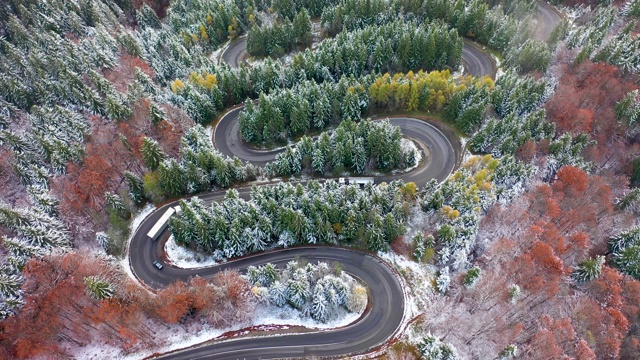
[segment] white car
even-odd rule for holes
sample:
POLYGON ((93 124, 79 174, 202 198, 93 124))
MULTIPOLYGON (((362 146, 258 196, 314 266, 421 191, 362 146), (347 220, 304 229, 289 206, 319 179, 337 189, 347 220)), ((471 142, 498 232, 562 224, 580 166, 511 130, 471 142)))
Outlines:
POLYGON ((160 270, 164 267, 163 266, 160 262, 156 261, 153 261, 153 265, 160 270))

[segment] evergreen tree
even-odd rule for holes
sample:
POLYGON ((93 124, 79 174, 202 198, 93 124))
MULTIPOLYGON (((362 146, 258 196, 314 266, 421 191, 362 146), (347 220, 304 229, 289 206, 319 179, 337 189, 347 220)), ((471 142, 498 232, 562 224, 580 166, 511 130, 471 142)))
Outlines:
POLYGON ((161 162, 159 167, 160 181, 160 186, 165 193, 171 195, 179 195, 184 193, 185 189, 184 169, 180 165, 175 159, 169 159, 161 162))
POLYGON ((309 297, 309 285, 307 281, 303 279, 299 280, 289 280, 287 283, 287 300, 290 305, 298 309, 302 309, 304 305, 309 297))
POLYGON ((151 102, 150 105, 150 115, 152 123, 157 126, 160 122, 167 118, 167 116, 163 109, 157 104, 155 102, 151 102))
POLYGON ((273 285, 269 289, 269 299, 271 303, 279 307, 283 306, 287 303, 288 293, 288 289, 286 284, 280 282, 280 281, 276 280, 273 285))
POLYGON ((441 340, 429 334, 423 340, 418 346, 422 357, 427 360, 455 360, 459 359, 457 351, 451 344, 442 342, 441 340))
POLYGON ((605 261, 604 256, 597 256, 594 258, 590 258, 580 262, 578 266, 573 270, 572 277, 576 282, 581 283, 589 281, 598 278, 601 272, 605 261))
POLYGON ((146 166, 152 171, 157 169, 161 163, 165 158, 165 156, 159 144, 156 140, 146 137, 142 139, 141 149, 140 150, 142 154, 143 160, 146 166))
POLYGON ((161 23, 159 18, 153 9, 146 4, 143 4, 138 11, 136 15, 137 20, 139 25, 143 28, 147 27, 159 29, 161 27, 161 23))
POLYGON ((312 36, 311 21, 307 9, 303 8, 300 12, 297 13, 293 20, 293 31, 295 38, 296 44, 307 47, 311 45, 311 34, 312 36))
POLYGON ((100 300, 112 297, 114 296, 115 292, 111 284, 104 280, 96 276, 90 276, 83 279, 86 288, 87 294, 91 297, 97 300, 100 300))
POLYGON ((311 316, 315 319, 323 323, 327 321, 329 316, 328 311, 328 302, 326 296, 324 287, 319 283, 315 288, 313 295, 311 310, 311 316))
POLYGON ((144 196, 144 183, 141 178, 134 174, 126 170, 125 175, 125 180, 127 183, 129 191, 129 194, 134 202, 139 205, 142 201, 144 196))

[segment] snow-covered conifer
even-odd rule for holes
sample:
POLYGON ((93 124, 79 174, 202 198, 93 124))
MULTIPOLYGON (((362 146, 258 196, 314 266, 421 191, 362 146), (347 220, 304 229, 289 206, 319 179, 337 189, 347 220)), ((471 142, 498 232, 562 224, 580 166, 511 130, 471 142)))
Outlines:
POLYGON ((326 296, 324 287, 320 284, 317 284, 314 290, 312 301, 311 310, 311 316, 315 319, 321 322, 327 322, 329 315, 329 303, 326 296))
POLYGON ((517 284, 513 284, 509 286, 508 290, 508 294, 510 301, 514 304, 518 301, 521 295, 521 291, 520 287, 517 284))
POLYGON ((448 290, 451 280, 449 272, 449 267, 445 266, 445 267, 438 271, 437 274, 435 281, 435 286, 437 291, 443 294, 448 290))
POLYGON ((97 276, 90 276, 83 279, 86 288, 87 294, 91 297, 97 300, 100 300, 112 297, 115 293, 115 291, 110 283, 103 279, 97 276))
POLYGON ((595 258, 586 259, 579 263, 571 275, 575 282, 581 283, 589 281, 598 278, 602 270, 605 260, 604 256, 597 255, 595 258))
POLYGON ((111 240, 108 234, 104 232, 97 232, 96 235, 96 240, 97 242, 101 247, 103 249, 106 251, 109 251, 110 243, 111 240))
POLYGON ((423 358, 427 360, 454 360, 459 359, 457 354, 457 350, 449 343, 445 343, 441 340, 430 334, 428 334, 421 342, 418 347, 423 358))

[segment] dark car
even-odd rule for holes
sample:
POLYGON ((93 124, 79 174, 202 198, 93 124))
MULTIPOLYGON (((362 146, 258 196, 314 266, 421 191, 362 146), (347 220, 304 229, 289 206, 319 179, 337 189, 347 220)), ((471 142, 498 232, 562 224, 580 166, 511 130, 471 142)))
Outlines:
POLYGON ((153 265, 160 270, 164 267, 163 266, 160 262, 156 261, 153 261, 153 265))

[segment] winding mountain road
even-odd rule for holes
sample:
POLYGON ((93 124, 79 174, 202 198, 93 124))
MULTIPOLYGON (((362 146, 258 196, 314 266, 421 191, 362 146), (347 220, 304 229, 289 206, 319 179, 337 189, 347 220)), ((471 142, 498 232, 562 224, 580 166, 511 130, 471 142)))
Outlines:
MULTIPOLYGON (((273 336, 241 338, 210 343, 161 355, 160 359, 239 359, 300 358, 314 356, 336 356, 366 352, 384 343, 397 332, 403 318, 404 304, 403 291, 396 274, 379 258, 363 252, 330 247, 301 247, 267 252, 242 258, 212 267, 197 269, 181 269, 166 263, 162 240, 153 242, 145 235, 169 206, 175 206, 177 202, 163 205, 147 217, 136 230, 129 247, 130 268, 136 277, 150 288, 159 289, 179 279, 185 280, 193 276, 209 276, 226 269, 236 269, 241 271, 251 265, 259 265, 267 263, 284 264, 297 256, 313 261, 341 262, 344 270, 362 279, 369 288, 370 307, 363 317, 349 326, 329 331, 273 336), (160 271, 153 266, 153 261, 164 262, 164 268, 160 271)), ((420 187, 433 178, 442 181, 449 175, 460 155, 460 142, 452 131, 442 125, 408 117, 390 118, 391 123, 400 127, 404 135, 416 142, 423 152, 423 160, 417 168, 405 174, 376 178, 377 182, 396 179, 415 182, 420 187)), ((228 112, 218 123, 214 132, 214 143, 222 153, 261 165, 273 159, 279 151, 258 151, 245 147, 238 137, 237 116, 241 109, 237 108, 228 112)), ((468 74, 496 76, 492 58, 475 46, 465 43, 463 58, 468 74)), ((541 1, 538 8, 538 16, 545 26, 542 35, 545 40, 561 20, 556 10, 541 1)), ((236 67, 246 49, 246 38, 241 38, 230 46, 222 55, 223 60, 236 67)), ((225 190, 197 195, 206 202, 219 201, 224 198, 225 190)), ((250 198, 251 187, 236 188, 242 198, 250 198)), ((164 239, 169 234, 165 230, 164 239)))
MULTIPOLYGON (((433 124, 419 119, 404 117, 393 117, 389 118, 391 124, 399 127, 405 137, 413 140, 422 152, 423 159, 417 168, 410 172, 398 175, 377 177, 376 182, 389 181, 400 178, 406 182, 415 182, 418 186, 422 186, 430 180, 435 178, 439 181, 444 181, 454 168, 461 151, 459 142, 455 134, 445 126, 437 127, 438 123, 433 124)), ((220 152, 230 157, 234 156, 258 166, 264 166, 267 162, 271 162, 284 149, 269 150, 265 151, 253 149, 245 144, 240 137, 238 122, 238 115, 244 107, 240 107, 230 111, 221 118, 215 128, 213 138, 214 144, 220 152)))
MULTIPOLYGON (((465 70, 465 74, 476 76, 481 76, 486 75, 495 78, 496 73, 496 69, 494 61, 490 55, 481 49, 479 45, 475 45, 470 41, 465 41, 463 46, 462 61, 465 70)), ((229 45, 222 55, 222 60, 232 67, 238 67, 241 62, 247 57, 246 48, 246 35, 238 39, 229 45)), ((314 30, 318 24, 314 22, 314 30)))

